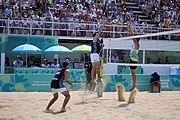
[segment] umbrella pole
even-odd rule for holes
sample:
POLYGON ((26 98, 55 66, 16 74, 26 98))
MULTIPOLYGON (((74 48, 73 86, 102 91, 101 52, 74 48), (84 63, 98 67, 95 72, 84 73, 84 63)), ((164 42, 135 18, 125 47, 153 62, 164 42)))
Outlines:
POLYGON ((59 61, 60 55, 58 52, 58 56, 57 60, 59 65, 60 65, 60 59, 59 61))
POLYGON ((26 68, 27 66, 27 51, 26 53, 26 68))
POLYGON ((84 53, 84 65, 85 63, 85 51, 84 53))

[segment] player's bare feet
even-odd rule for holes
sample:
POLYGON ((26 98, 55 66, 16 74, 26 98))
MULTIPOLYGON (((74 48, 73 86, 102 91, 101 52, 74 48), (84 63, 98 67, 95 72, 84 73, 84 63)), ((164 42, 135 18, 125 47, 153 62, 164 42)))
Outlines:
POLYGON ((43 112, 48 113, 52 113, 54 111, 48 108, 45 108, 47 109, 43 112))
POLYGON ((131 86, 133 87, 129 90, 131 91, 135 89, 137 87, 135 86, 131 86))
POLYGON ((65 112, 68 111, 64 108, 62 108, 60 112, 63 113, 61 112, 65 112))

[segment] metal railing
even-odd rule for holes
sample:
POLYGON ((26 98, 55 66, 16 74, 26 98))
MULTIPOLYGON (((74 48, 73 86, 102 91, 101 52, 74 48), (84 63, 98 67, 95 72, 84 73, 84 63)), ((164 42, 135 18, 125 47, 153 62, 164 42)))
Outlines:
MULTIPOLYGON (((8 34, 27 35, 38 35, 57 36, 62 36, 81 37, 92 37, 93 33, 98 30, 98 28, 102 25, 101 23, 85 22, 80 22, 60 21, 37 21, 29 19, 16 20, 8 19, 0 19, 0 34, 8 34)), ((125 37, 129 35, 127 28, 127 25, 123 25, 108 23, 104 29, 102 34, 104 38, 114 38, 125 37)), ((154 33, 165 31, 170 31, 178 28, 163 28, 151 26, 146 25, 146 26, 139 25, 137 26, 133 26, 132 29, 135 35, 141 34, 154 33)), ((147 38, 149 39, 153 39, 158 40, 162 39, 175 40, 179 40, 180 38, 180 33, 178 34, 173 34, 166 36, 160 36, 147 38)))

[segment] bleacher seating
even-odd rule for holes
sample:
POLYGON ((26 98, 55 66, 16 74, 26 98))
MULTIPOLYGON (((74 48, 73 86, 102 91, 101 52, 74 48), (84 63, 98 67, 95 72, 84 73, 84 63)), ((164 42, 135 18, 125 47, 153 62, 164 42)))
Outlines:
MULTIPOLYGON (((76 1, 55 1, 52 3, 48 1, 44 1, 40 2, 39 0, 35 1, 23 0, 21 4, 20 1, 16 1, 12 0, 10 2, 1 0, 0 3, 0 10, 2 11, 0 17, 0 34, 14 34, 37 35, 62 36, 81 37, 92 37, 92 34, 100 27, 103 22, 104 17, 108 18, 111 14, 113 19, 119 19, 119 24, 114 24, 110 21, 105 27, 103 37, 108 38, 116 38, 130 35, 127 32, 127 24, 132 24, 132 27, 135 34, 143 34, 160 32, 170 30, 176 29, 180 27, 178 19, 172 23, 171 25, 167 19, 166 23, 171 27, 158 26, 156 20, 152 19, 152 13, 148 13, 141 8, 146 2, 143 0, 124 0, 107 2, 93 1, 84 0, 76 1)), ((169 38, 175 40, 179 40, 179 34, 176 34, 169 38)), ((170 39, 165 37, 153 37, 149 39, 170 39)), ((150 4, 152 1, 145 6, 149 9, 152 5, 150 4)), ((176 12, 176 17, 180 16, 180 12, 176 12)), ((156 3, 153 4, 155 7, 156 3)), ((177 2, 173 1, 175 3, 177 2)))

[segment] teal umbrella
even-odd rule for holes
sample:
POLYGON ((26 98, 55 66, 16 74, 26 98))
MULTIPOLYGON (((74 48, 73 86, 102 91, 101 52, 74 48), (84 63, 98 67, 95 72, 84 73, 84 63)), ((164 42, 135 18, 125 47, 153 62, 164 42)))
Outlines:
POLYGON ((27 53, 40 53, 41 51, 39 48, 33 45, 29 44, 22 44, 24 45, 20 45, 14 48, 12 51, 15 52, 25 53, 26 55, 26 68, 27 66, 27 53))
POLYGON ((74 52, 90 52, 91 50, 91 46, 87 45, 80 45, 75 47, 71 50, 74 52))
POLYGON ((12 51, 15 52, 30 53, 32 53, 41 52, 41 50, 37 47, 33 45, 29 44, 22 44, 24 45, 20 45, 14 48, 12 51))
POLYGON ((52 46, 44 50, 45 53, 60 53, 73 52, 71 50, 65 47, 60 45, 55 45, 57 46, 52 46))
MULTIPOLYGON (((59 45, 55 45, 57 46, 52 46, 44 50, 45 53, 66 53, 71 53, 72 51, 66 47, 59 45)), ((59 54, 58 54, 58 58, 59 58, 59 54)), ((58 60, 58 62, 59 62, 59 61, 58 60)))

